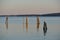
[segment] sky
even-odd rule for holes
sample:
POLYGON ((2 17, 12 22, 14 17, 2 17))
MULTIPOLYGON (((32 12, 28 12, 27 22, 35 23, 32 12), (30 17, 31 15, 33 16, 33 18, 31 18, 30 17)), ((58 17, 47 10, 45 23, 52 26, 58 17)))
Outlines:
POLYGON ((51 13, 55 13, 60 12, 60 0, 0 0, 0 15, 15 15, 20 14, 18 15, 23 14, 42 14, 51 13))

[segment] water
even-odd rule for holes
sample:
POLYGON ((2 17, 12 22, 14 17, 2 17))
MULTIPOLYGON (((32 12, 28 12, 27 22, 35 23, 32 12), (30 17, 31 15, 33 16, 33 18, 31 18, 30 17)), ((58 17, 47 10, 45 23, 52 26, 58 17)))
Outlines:
POLYGON ((36 16, 28 17, 28 26, 26 28, 26 17, 25 17, 19 16, 21 17, 9 17, 8 20, 8 29, 6 29, 5 20, 6 20, 5 17, 0 17, 0 40, 60 40, 60 17, 38 17, 40 18, 40 22, 39 31, 37 28, 37 17, 36 16), (47 24, 47 29, 48 27, 46 35, 44 38, 43 29, 43 24, 44 20, 45 20, 47 24))

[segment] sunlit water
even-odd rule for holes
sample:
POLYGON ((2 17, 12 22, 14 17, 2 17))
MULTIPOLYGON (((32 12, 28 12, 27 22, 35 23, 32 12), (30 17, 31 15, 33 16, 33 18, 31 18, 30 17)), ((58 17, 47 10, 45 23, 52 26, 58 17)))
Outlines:
POLYGON ((37 26, 36 22, 37 24, 37 20, 36 16, 28 17, 28 28, 26 30, 26 17, 19 16, 21 17, 8 17, 8 29, 6 29, 5 20, 6 20, 5 17, 0 17, 0 40, 60 40, 60 17, 40 17, 40 26, 38 31, 37 26), (46 36, 44 38, 43 29, 43 25, 44 19, 46 21, 48 30, 47 31, 46 36))

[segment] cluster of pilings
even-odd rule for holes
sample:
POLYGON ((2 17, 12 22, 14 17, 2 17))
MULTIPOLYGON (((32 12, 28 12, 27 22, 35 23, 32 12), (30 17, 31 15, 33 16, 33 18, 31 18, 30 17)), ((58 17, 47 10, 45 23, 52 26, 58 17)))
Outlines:
MULTIPOLYGON (((39 17, 38 15, 37 17, 37 29, 39 29, 40 22, 39 17)), ((28 31, 28 16, 26 16, 26 31, 28 31)), ((5 22, 7 30, 8 28, 8 16, 6 16, 6 21, 5 22)), ((24 17, 23 19, 23 26, 24 24, 24 17)))
MULTIPOLYGON (((43 30, 44 34, 44 38, 45 40, 45 36, 47 32, 47 24, 44 19, 43 30)), ((36 23, 37 27, 36 25, 37 31, 38 33, 40 25, 40 20, 38 15, 36 19, 37 21, 36 20, 37 24, 36 23)), ((26 32, 28 32, 28 16, 26 16, 26 32)), ((6 16, 6 22, 5 20, 6 28, 7 30, 8 28, 8 16, 6 16)), ((23 18, 23 29, 24 27, 24 16, 23 18)))
MULTIPOLYGON (((43 31, 45 36, 46 35, 47 29, 47 24, 44 20, 43 31)), ((37 31, 39 30, 40 24, 40 20, 38 15, 37 17, 37 31)), ((26 16, 26 32, 28 32, 28 16, 26 16)), ((6 22, 5 20, 6 28, 7 30, 8 28, 8 16, 6 16, 6 22)), ((24 24, 24 17, 23 19, 23 26, 24 24)))

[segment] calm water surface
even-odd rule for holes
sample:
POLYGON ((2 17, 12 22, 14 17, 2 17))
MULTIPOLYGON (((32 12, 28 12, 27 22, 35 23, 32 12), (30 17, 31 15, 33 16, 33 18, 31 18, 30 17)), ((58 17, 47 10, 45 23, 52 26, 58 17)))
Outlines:
POLYGON ((39 31, 37 28, 37 17, 33 16, 32 17, 28 17, 28 26, 26 28, 26 17, 21 17, 23 16, 19 17, 8 17, 8 29, 6 29, 5 20, 6 20, 5 17, 0 17, 0 40, 60 40, 60 17, 38 17, 40 18, 40 22, 39 31), (47 29, 48 27, 46 35, 44 38, 43 29, 43 24, 44 20, 45 20, 47 24, 47 29))

